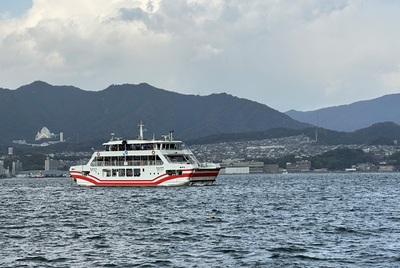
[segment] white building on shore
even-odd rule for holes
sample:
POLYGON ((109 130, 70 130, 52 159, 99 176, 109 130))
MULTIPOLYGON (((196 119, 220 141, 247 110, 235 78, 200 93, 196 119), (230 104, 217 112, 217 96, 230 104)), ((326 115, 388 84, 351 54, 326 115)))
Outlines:
POLYGON ((55 137, 55 134, 50 132, 50 130, 46 127, 44 127, 40 130, 42 131, 38 131, 35 138, 36 141, 43 139, 51 139, 55 137))

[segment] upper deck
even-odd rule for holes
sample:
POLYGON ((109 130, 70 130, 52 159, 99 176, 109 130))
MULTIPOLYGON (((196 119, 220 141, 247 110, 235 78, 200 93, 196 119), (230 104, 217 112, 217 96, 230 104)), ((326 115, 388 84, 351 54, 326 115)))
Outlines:
POLYGON ((178 140, 174 140, 173 131, 170 132, 169 135, 162 135, 163 139, 147 139, 147 140, 143 138, 143 133, 145 130, 142 121, 139 125, 139 134, 136 139, 126 139, 116 138, 112 137, 110 141, 103 143, 105 151, 128 151, 151 150, 183 150, 183 142, 178 140))
POLYGON ((149 150, 183 150, 183 143, 180 141, 171 141, 151 140, 112 140, 103 144, 105 151, 128 151, 149 150))

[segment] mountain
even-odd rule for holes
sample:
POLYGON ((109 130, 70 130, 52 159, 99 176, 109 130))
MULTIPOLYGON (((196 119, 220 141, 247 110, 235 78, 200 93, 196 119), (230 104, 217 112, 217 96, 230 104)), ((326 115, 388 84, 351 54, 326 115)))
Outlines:
POLYGON ((122 85, 112 85, 101 91, 87 91, 71 86, 54 86, 37 80, 31 84, 23 86, 15 90, 0 89, 0 122, 1 126, 0 137, 0 143, 7 143, 18 139, 33 140, 36 133, 46 126, 53 133, 63 132, 65 140, 82 142, 98 139, 109 139, 112 132, 121 137, 132 137, 137 135, 137 126, 140 121, 144 121, 148 130, 147 137, 160 136, 174 129, 176 138, 185 139, 190 139, 218 133, 234 133, 250 131, 258 131, 272 128, 283 127, 297 129, 305 127, 309 124, 301 123, 280 112, 260 103, 236 97, 223 93, 206 96, 186 95, 156 88, 144 83, 137 85, 128 84, 122 85))
POLYGON ((392 94, 369 100, 356 102, 351 104, 325 108, 313 111, 304 112, 292 110, 285 113, 296 120, 332 130, 343 131, 353 131, 370 126, 376 123, 390 121, 400 125, 400 94, 392 94))

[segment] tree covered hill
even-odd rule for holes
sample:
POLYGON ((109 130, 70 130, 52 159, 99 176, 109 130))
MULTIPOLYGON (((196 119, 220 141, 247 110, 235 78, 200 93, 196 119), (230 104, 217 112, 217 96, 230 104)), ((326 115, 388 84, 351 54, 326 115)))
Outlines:
POLYGON ((120 85, 113 85, 101 91, 87 91, 71 86, 53 86, 44 82, 36 81, 31 84, 23 86, 15 90, 0 89, 0 123, 2 127, 0 134, 0 143, 8 143, 18 139, 33 140, 36 133, 44 126, 55 133, 64 132, 64 138, 71 142, 82 142, 100 139, 109 139, 111 132, 122 137, 133 137, 137 135, 137 125, 140 121, 144 121, 148 130, 146 134, 148 138, 154 134, 158 137, 174 129, 176 138, 187 140, 213 134, 249 132, 282 127, 294 129, 300 129, 309 125, 301 123, 280 112, 260 103, 236 97, 223 93, 206 96, 188 95, 181 94, 153 87, 147 84, 134 85, 130 84, 120 85))

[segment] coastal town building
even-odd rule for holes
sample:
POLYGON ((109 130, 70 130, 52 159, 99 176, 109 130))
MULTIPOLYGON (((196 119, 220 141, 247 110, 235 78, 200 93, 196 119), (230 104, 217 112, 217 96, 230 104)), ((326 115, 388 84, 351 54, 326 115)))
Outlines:
POLYGON ((291 162, 286 163, 286 170, 289 174, 290 173, 309 172, 311 169, 311 162, 308 160, 301 160, 293 163, 291 162))
POLYGON ((51 170, 58 170, 59 165, 59 161, 54 160, 49 158, 48 156, 45 161, 45 169, 46 171, 51 170))
POLYGON ((0 178, 2 177, 6 177, 7 173, 6 174, 6 169, 4 167, 4 161, 2 160, 0 160, 0 178))
POLYGON ((220 163, 221 168, 222 168, 220 172, 222 174, 248 174, 263 173, 264 171, 264 163, 262 162, 257 161, 257 162, 253 161, 233 160, 227 160, 227 161, 220 163))
POLYGON ((267 164, 265 165, 264 166, 264 173, 273 173, 271 174, 279 173, 281 172, 278 165, 276 164, 267 164))
POLYGON ((12 165, 11 175, 14 176, 23 170, 22 165, 22 163, 18 161, 17 162, 13 162, 12 165))
POLYGON ((393 172, 395 171, 395 167, 392 165, 379 165, 378 171, 381 172, 393 172))

